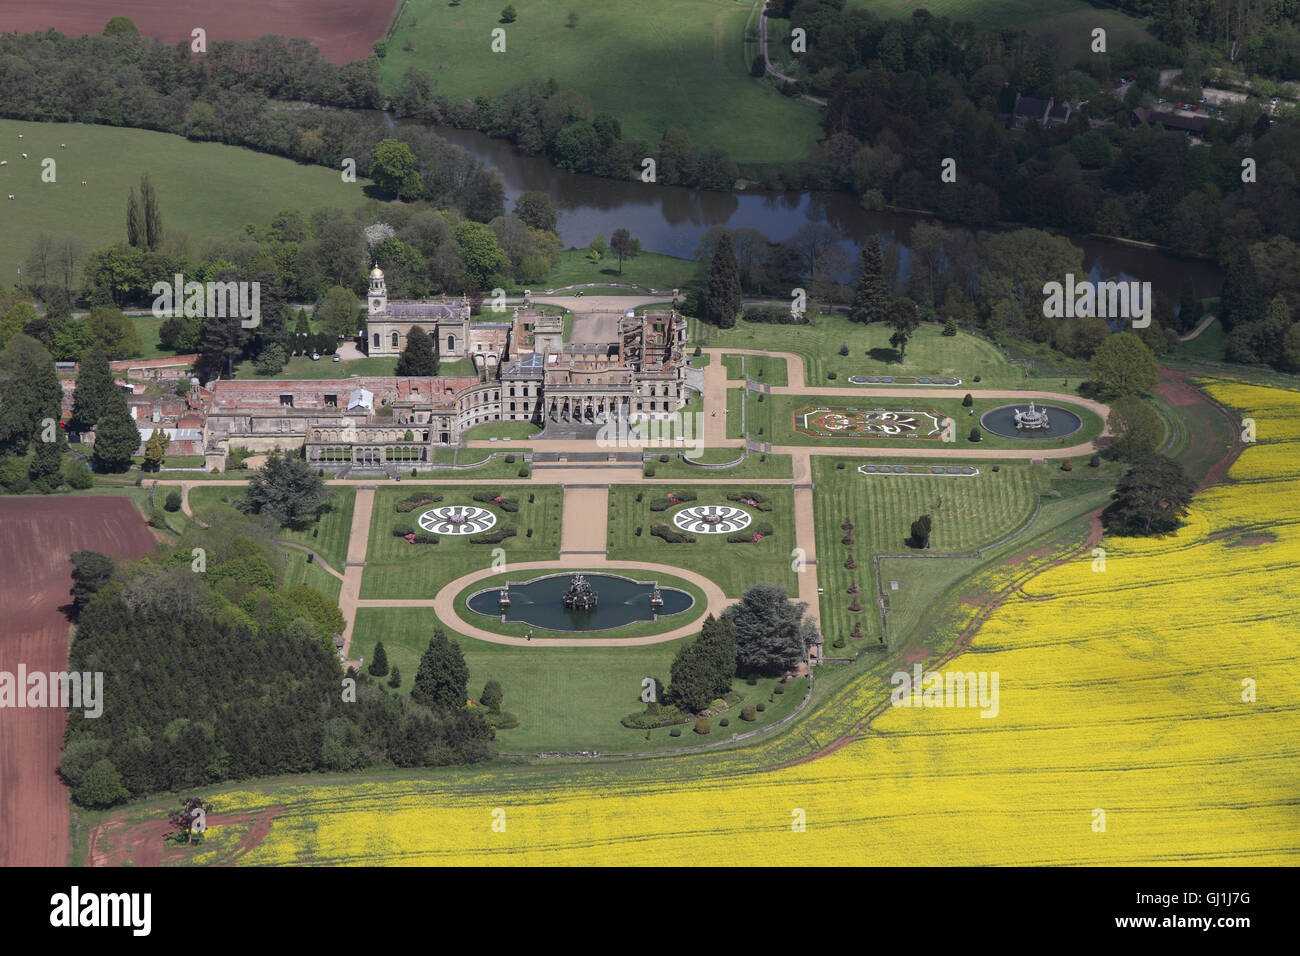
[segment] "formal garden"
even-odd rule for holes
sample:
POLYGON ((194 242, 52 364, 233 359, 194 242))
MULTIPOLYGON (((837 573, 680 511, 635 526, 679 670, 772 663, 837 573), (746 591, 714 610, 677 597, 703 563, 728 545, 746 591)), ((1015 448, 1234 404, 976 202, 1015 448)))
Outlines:
MULTIPOLYGON (((1100 436, 1105 424, 1099 415, 1084 406, 1062 401, 1051 403, 1077 416, 1082 425, 1067 437, 1043 438, 1024 431, 1019 437, 1005 437, 987 430, 980 423, 983 415, 1012 405, 1027 409, 1029 400, 1019 403, 1007 399, 977 398, 955 395, 951 398, 895 399, 868 397, 849 399, 832 395, 779 395, 752 393, 745 397, 744 424, 750 438, 778 445, 816 445, 841 444, 868 447, 896 447, 901 443, 914 442, 924 447, 987 448, 1000 450, 1076 446, 1100 436), (941 423, 949 417, 953 423, 953 443, 941 442, 941 423)), ((728 436, 740 435, 739 413, 728 412, 728 436)))
POLYGON ((610 486, 607 556, 612 560, 648 561, 695 571, 713 579, 728 597, 738 597, 750 584, 775 583, 797 592, 797 578, 791 566, 795 541, 792 491, 788 486, 698 485, 639 484, 610 486), (745 527, 703 528, 700 518, 678 520, 679 512, 691 515, 728 508, 747 514, 745 527))
POLYGON ((379 487, 375 492, 366 562, 360 597, 364 599, 432 599, 443 585, 472 570, 491 567, 496 549, 503 549, 507 562, 558 560, 562 511, 562 488, 552 485, 451 485, 445 487, 403 484, 379 487), (467 521, 456 528, 438 516, 423 517, 440 510, 444 516, 459 508, 464 515, 470 508, 481 514, 472 525, 467 521))

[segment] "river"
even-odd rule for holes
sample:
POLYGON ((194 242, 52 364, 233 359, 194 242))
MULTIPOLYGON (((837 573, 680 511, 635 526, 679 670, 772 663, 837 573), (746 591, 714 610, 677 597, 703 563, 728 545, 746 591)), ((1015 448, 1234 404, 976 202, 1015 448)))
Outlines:
MULTIPOLYGON (((711 226, 752 227, 776 242, 788 239, 809 221, 825 223, 844 236, 856 259, 856 245, 873 233, 899 241, 902 251, 900 266, 905 267, 910 230, 922 217, 910 214, 866 211, 849 194, 832 192, 720 192, 616 180, 564 172, 543 158, 521 156, 508 141, 494 139, 475 131, 439 128, 439 134, 503 173, 509 202, 525 191, 540 191, 550 196, 558 211, 558 232, 566 247, 584 247, 599 233, 607 237, 617 228, 627 228, 645 251, 692 259, 700 239, 711 226)), ((1083 249, 1090 278, 1148 281, 1177 300, 1182 286, 1189 278, 1202 296, 1217 295, 1223 278, 1214 262, 1181 258, 1152 249, 1088 238, 1071 237, 1072 242, 1083 249)))

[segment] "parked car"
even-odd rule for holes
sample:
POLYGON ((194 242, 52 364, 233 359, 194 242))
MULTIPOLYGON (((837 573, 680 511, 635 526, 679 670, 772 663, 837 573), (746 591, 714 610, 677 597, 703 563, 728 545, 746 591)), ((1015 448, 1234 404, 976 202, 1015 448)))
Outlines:
POLYGON ((1166 100, 1163 98, 1159 98, 1158 100, 1158 104, 1165 104, 1166 100))
POLYGON ((1276 106, 1279 104, 1280 98, 1275 96, 1271 100, 1271 105, 1276 106))
POLYGON ((320 360, 321 356, 318 352, 313 352, 311 355, 311 360, 316 361, 320 360))
POLYGON ((332 356, 332 361, 337 363, 341 361, 341 357, 337 353, 332 356))

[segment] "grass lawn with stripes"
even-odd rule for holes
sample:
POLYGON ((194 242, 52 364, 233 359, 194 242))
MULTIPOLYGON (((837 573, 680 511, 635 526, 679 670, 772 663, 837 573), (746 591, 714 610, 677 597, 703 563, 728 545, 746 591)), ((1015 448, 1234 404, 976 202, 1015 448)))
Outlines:
POLYGON ((446 583, 465 573, 492 565, 496 549, 503 549, 508 563, 558 560, 563 489, 555 485, 502 486, 499 490, 486 485, 468 486, 407 485, 404 481, 401 486, 387 486, 376 489, 371 521, 369 544, 360 595, 362 599, 432 599, 446 583), (412 544, 392 533, 399 522, 418 527, 417 517, 431 508, 452 505, 477 505, 495 512, 499 526, 513 525, 518 533, 496 544, 472 544, 468 539, 474 535, 439 535, 439 544, 412 544), (518 511, 512 514, 489 502, 474 502, 472 494, 498 490, 518 502, 518 511), (419 493, 442 494, 442 500, 418 506, 411 512, 398 512, 395 506, 401 499, 419 493))
POLYGON ((797 577, 791 566, 791 553, 795 546, 793 498, 791 488, 772 484, 749 488, 741 482, 730 485, 612 485, 609 494, 608 557, 612 560, 647 561, 693 570, 714 580, 728 597, 739 598, 749 586, 760 583, 779 584, 793 594, 797 592, 797 577), (751 513, 751 529, 764 522, 771 523, 775 533, 757 542, 729 543, 726 534, 697 533, 695 543, 671 543, 651 534, 651 526, 662 522, 671 528, 673 515, 684 508, 701 505, 736 505, 726 498, 726 494, 753 490, 772 499, 773 511, 738 505, 751 513), (696 500, 660 511, 650 511, 650 503, 675 491, 695 493, 696 500))
MULTIPOLYGON (((803 679, 792 681, 784 694, 774 695, 775 679, 762 679, 752 686, 741 679, 734 680, 733 689, 745 695, 745 703, 763 703, 765 708, 754 723, 739 720, 739 705, 726 714, 730 726, 723 728, 715 717, 710 735, 695 735, 692 723, 681 724, 682 735, 672 738, 668 726, 650 731, 629 729, 619 724, 622 717, 645 710, 641 697, 644 678, 653 677, 667 685, 672 661, 685 638, 654 645, 618 647, 550 647, 537 643, 524 647, 487 643, 448 631, 448 637, 459 644, 469 668, 469 696, 477 700, 487 680, 497 679, 505 693, 502 709, 520 717, 520 727, 497 732, 502 753, 599 751, 637 753, 715 742, 778 721, 797 707, 807 689, 803 679)), ((376 643, 382 639, 390 665, 399 667, 402 679, 398 692, 409 692, 423 652, 437 625, 428 610, 419 608, 363 608, 358 610, 351 653, 370 662, 376 643)))
POLYGON ((1043 506, 1031 529, 1040 534, 1051 522, 1076 513, 1078 503, 1104 504, 1111 488, 1112 469, 1082 468, 1078 478, 1066 476, 1055 462, 1044 465, 1001 461, 971 462, 981 473, 972 477, 909 475, 864 475, 855 470, 862 461, 818 455, 812 459, 819 583, 823 588, 821 615, 828 656, 851 656, 855 648, 880 642, 881 632, 873 558, 879 554, 903 554, 915 557, 882 560, 881 582, 889 602, 890 638, 907 631, 944 590, 988 561, 992 552, 973 558, 941 557, 984 549, 1020 528, 1043 506), (929 550, 915 550, 908 545, 911 523, 925 513, 931 516, 932 531, 929 550), (835 650, 831 643, 840 636, 847 638, 857 622, 866 638, 835 650), (854 581, 858 584, 861 613, 847 610, 853 599, 846 591, 854 581), (852 545, 842 544, 847 532, 841 526, 847 516, 853 522, 852 545), (1043 496, 1052 489, 1061 492, 1061 498, 1043 496), (1047 509, 1063 501, 1076 506, 1047 509), (850 553, 857 567, 845 568, 850 553), (898 581, 900 590, 891 590, 890 581, 898 581))
MULTIPOLYGON (((298 530, 283 528, 278 532, 280 539, 314 549, 333 568, 342 573, 347 556, 356 492, 354 488, 343 486, 330 486, 334 495, 333 506, 306 529, 298 530)), ((243 489, 222 486, 214 487, 191 487, 189 498, 191 508, 196 518, 208 525, 219 523, 222 515, 234 509, 234 503, 243 497, 243 489)))

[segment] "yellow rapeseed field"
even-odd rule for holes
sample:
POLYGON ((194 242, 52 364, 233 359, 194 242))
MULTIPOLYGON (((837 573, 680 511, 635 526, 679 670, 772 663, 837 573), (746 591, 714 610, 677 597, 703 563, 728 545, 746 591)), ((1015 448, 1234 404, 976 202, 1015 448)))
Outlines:
MULTIPOLYGON (((862 738, 811 762, 774 770, 776 741, 743 751, 611 766, 587 764, 476 768, 388 781, 230 793, 213 797, 223 812, 283 806, 268 836, 241 863, 447 864, 806 863, 829 864, 1295 864, 1300 861, 1300 660, 1300 393, 1211 382, 1214 397, 1256 420, 1258 444, 1248 447, 1227 482, 1198 497, 1185 529, 1162 539, 1104 539, 1104 572, 1088 553, 1037 576, 986 622, 970 650, 942 669, 999 674, 997 717, 969 708, 885 708, 862 738)), ((889 684, 859 681, 810 720, 819 743, 828 743, 889 697, 889 684)), ((1025 569, 999 568, 980 583, 996 588, 1025 569)), ((953 611, 950 627, 969 619, 968 608, 953 611)))

